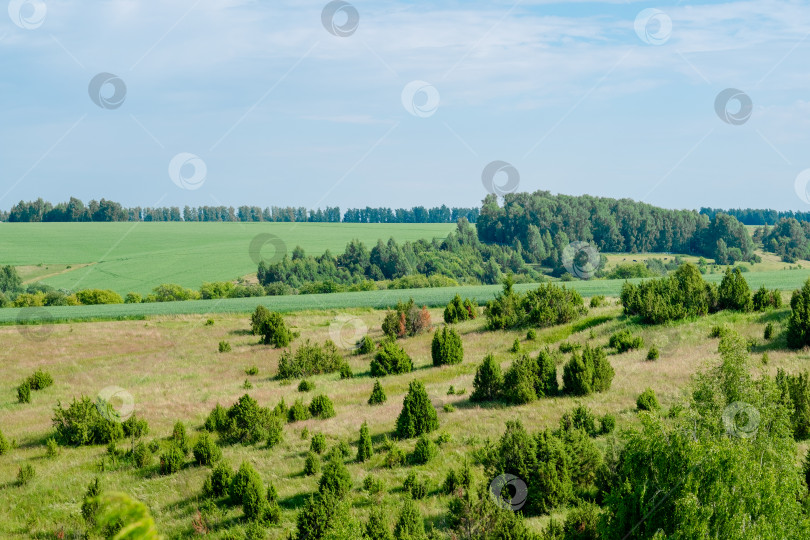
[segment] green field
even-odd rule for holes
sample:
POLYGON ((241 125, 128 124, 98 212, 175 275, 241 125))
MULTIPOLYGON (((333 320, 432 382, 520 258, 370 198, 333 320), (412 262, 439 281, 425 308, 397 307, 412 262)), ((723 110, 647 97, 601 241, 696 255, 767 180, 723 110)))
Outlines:
MULTIPOLYGON (((480 305, 493 298, 501 289, 501 285, 484 285, 440 288, 388 290, 323 294, 280 296, 158 303, 122 304, 36 308, 10 308, 0 309, 0 324, 14 323, 21 317, 37 321, 45 313, 45 321, 97 319, 136 318, 147 316, 222 313, 248 313, 260 304, 277 311, 286 312, 356 308, 373 308, 380 309, 393 306, 400 300, 414 299, 417 304, 438 307, 446 305, 455 294, 476 299, 480 305)), ((750 272, 744 274, 751 288, 756 289, 763 285, 769 288, 790 291, 797 289, 810 277, 810 269, 793 269, 789 270, 750 272)), ((571 281, 565 285, 575 289, 585 297, 600 295, 617 297, 625 280, 571 281)), ((723 279, 721 272, 703 276, 708 281, 718 283, 723 279)), ((514 289, 522 291, 537 287, 537 284, 517 284, 514 289)), ((630 279, 633 284, 641 279, 630 279)))
MULTIPOLYGON (((276 235, 285 245, 288 254, 299 244, 308 254, 320 254, 329 249, 335 254, 342 253, 348 241, 358 238, 371 248, 380 239, 394 238, 399 242, 445 237, 456 225, 450 224, 363 224, 341 223, 143 223, 0 223, 0 263, 19 267, 26 282, 40 280, 54 287, 75 290, 83 288, 100 288, 111 289, 123 295, 129 292, 147 293, 161 283, 176 283, 196 290, 205 281, 231 280, 256 272, 257 265, 251 257, 251 242, 257 235, 265 233, 276 235)), ((275 249, 267 244, 259 256, 268 259, 274 257, 275 249)))

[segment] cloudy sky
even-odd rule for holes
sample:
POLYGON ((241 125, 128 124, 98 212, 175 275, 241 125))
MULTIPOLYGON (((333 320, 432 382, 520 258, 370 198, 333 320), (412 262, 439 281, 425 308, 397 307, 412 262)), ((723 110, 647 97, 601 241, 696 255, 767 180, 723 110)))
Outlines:
MULTIPOLYGON (((7 208, 21 199, 111 198, 130 206, 240 204, 322 207, 439 205, 474 206, 487 194, 481 173, 492 160, 509 162, 519 174, 519 190, 634 198, 667 207, 767 207, 810 211, 795 189, 795 180, 810 164, 810 6, 800 1, 667 2, 475 1, 422 2, 378 0, 326 5, 323 1, 196 0, 134 1, 12 0, 0 24, 0 208, 7 208)), ((494 179, 496 187, 507 181, 503 173, 494 179)))

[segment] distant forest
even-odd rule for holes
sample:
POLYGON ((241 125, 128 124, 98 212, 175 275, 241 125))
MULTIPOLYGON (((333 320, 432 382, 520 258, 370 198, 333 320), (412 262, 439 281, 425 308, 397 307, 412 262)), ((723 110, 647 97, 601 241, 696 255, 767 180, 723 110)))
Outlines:
POLYGON ((779 211, 768 209, 753 209, 749 208, 741 209, 731 209, 725 210, 705 207, 701 207, 700 213, 707 216, 711 219, 718 213, 724 213, 735 217, 742 223, 746 225, 775 225, 782 219, 787 219, 792 218, 798 221, 805 221, 810 222, 810 212, 779 211))
POLYGON ((0 211, 0 221, 15 222, 108 222, 137 221, 274 222, 414 223, 455 223, 463 217, 475 224, 479 213, 479 208, 450 208, 444 205, 431 208, 419 206, 408 209, 374 208, 369 207, 346 210, 342 215, 339 207, 328 207, 316 210, 309 210, 304 207, 284 207, 272 206, 263 208, 256 206, 209 206, 193 207, 185 206, 182 210, 178 207, 124 207, 119 203, 104 199, 91 201, 86 205, 79 199, 71 197, 69 201, 54 205, 40 198, 29 202, 20 201, 7 212, 0 211))

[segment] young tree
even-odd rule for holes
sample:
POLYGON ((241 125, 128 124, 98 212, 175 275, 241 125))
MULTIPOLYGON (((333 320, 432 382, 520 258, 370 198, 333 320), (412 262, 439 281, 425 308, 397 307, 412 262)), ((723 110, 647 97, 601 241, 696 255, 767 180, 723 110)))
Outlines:
POLYGON ((733 272, 728 267, 718 290, 718 304, 720 309, 725 309, 739 311, 750 311, 752 308, 752 301, 750 288, 739 267, 735 267, 733 272))
POLYGON ((396 422, 396 436, 403 439, 415 437, 433 431, 438 428, 438 421, 437 414, 429 399, 423 383, 419 381, 412 381, 409 386, 409 390, 403 402, 403 406, 396 422))
POLYGON ((379 380, 375 380, 375 383, 371 394, 369 398, 368 403, 370 405, 382 404, 388 399, 383 389, 379 380))
POLYGON ((461 339, 455 329, 446 326, 441 330, 437 330, 434 334, 432 342, 431 353, 434 366, 449 365, 461 363, 463 359, 463 347, 461 339))
POLYGON ((791 314, 788 321, 787 336, 787 343, 789 347, 795 349, 810 345, 810 279, 808 279, 800 290, 794 291, 791 298, 791 314))
POLYGON ((373 449, 372 442, 367 422, 363 422, 360 431, 360 436, 357 455, 357 461, 362 462, 367 461, 373 454, 373 449))
POLYGON ((496 400, 501 394, 503 383, 503 378, 500 366, 492 354, 488 354, 484 359, 482 363, 477 369, 473 384, 474 389, 470 396, 470 400, 478 402, 496 400))

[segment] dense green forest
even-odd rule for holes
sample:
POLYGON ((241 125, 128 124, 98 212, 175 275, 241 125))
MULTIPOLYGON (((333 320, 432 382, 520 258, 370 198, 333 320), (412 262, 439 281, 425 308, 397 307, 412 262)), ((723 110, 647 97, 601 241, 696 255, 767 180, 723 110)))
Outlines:
POLYGON ((328 207, 311 211, 303 207, 286 207, 272 206, 263 208, 256 206, 209 206, 193 207, 185 206, 182 210, 178 207, 137 207, 127 208, 116 202, 104 199, 91 201, 86 205, 79 199, 71 197, 69 201, 54 205, 40 198, 29 202, 20 201, 7 212, 0 211, 0 221, 19 222, 100 222, 123 221, 185 221, 230 222, 335 222, 358 223, 453 223, 462 217, 474 223, 480 211, 476 208, 450 208, 444 205, 430 208, 419 206, 408 209, 375 208, 347 209, 341 218, 340 207, 328 207))
POLYGON ((712 218, 719 213, 724 213, 733 216, 746 225, 773 225, 782 219, 791 218, 801 221, 810 221, 810 212, 790 211, 779 211, 771 209, 753 209, 749 208, 741 209, 727 209, 727 210, 705 207, 701 207, 700 213, 712 218))

